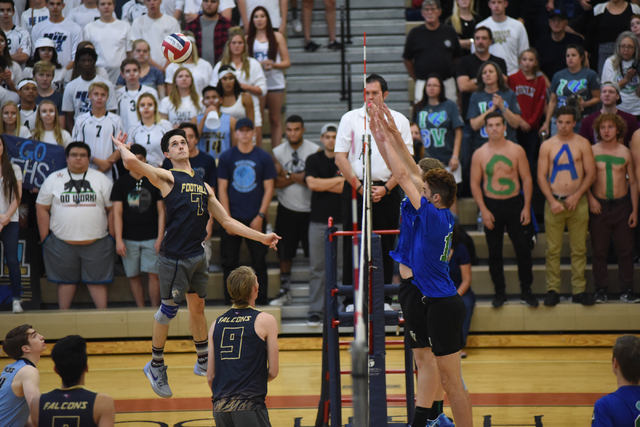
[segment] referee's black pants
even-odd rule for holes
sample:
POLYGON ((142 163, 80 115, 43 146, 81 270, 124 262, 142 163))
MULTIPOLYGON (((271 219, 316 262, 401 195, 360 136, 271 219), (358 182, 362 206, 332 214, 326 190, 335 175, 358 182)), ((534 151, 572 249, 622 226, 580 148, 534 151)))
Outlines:
MULTIPOLYGON (((397 185, 385 196, 378 203, 372 203, 372 230, 397 230, 400 213, 400 205, 401 199, 400 190, 397 185)), ((395 243, 398 235, 393 234, 381 236, 384 283, 389 285, 392 281, 394 260, 390 257, 389 252, 395 249, 395 243)), ((353 231, 352 212, 352 186, 347 182, 345 182, 342 194, 342 210, 343 226, 345 231, 353 231)), ((344 252, 343 275, 343 285, 348 286, 353 285, 352 239, 348 238, 343 238, 344 252)), ((358 220, 358 229, 361 229, 363 198, 360 194, 357 194, 358 220)), ((380 183, 374 183, 373 185, 383 185, 380 183)))

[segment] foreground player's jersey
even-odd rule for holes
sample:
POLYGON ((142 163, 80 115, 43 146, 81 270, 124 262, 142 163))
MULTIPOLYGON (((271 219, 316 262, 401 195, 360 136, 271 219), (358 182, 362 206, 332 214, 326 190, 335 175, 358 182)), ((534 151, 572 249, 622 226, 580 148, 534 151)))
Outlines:
POLYGON ((76 387, 55 389, 50 392, 41 395, 39 407, 39 415, 38 426, 48 427, 69 426, 95 427, 94 414, 94 405, 97 393, 88 390, 81 386, 74 386, 76 387))

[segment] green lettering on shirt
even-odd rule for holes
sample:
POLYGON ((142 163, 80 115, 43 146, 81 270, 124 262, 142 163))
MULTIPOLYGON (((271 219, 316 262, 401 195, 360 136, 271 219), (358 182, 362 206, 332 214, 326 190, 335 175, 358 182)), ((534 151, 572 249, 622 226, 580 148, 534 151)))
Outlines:
POLYGON ((606 177, 606 199, 614 199, 614 193, 613 170, 612 165, 624 165, 626 161, 625 158, 609 155, 601 154, 603 155, 596 155, 595 158, 596 162, 600 162, 605 163, 606 177))
POLYGON ((510 167, 513 167, 513 164, 511 160, 505 156, 500 154, 495 154, 487 164, 486 167, 486 173, 488 178, 487 187, 487 191, 493 194, 501 196, 509 195, 513 193, 516 188, 516 183, 512 179, 504 177, 498 179, 498 183, 503 186, 507 186, 506 190, 498 190, 494 189, 492 185, 494 170, 495 165, 500 162, 504 163, 510 167))

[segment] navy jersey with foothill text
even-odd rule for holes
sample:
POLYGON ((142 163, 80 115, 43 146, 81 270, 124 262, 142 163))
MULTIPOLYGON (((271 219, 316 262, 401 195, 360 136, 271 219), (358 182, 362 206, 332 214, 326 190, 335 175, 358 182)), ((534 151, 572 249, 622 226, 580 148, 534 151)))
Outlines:
POLYGON ((250 307, 245 308, 232 308, 217 319, 213 335, 213 342, 215 362, 215 372, 212 387, 213 412, 230 412, 244 410, 254 410, 265 409, 265 397, 267 393, 268 370, 266 341, 258 336, 255 330, 255 323, 257 316, 262 312, 250 307))
POLYGON ((209 194, 201 177, 192 171, 188 172, 175 169, 171 169, 174 180, 174 184, 170 193, 164 198, 166 209, 166 220, 165 235, 162 243, 161 254, 168 258, 177 260, 194 257, 200 255, 204 252, 203 242, 206 237, 206 226, 209 219, 208 202, 209 194))

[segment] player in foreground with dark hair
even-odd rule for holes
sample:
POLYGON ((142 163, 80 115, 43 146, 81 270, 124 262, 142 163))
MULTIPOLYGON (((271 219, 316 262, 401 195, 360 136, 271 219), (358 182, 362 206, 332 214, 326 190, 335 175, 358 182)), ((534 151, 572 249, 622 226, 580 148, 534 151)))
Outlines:
POLYGON ((43 336, 37 333, 31 325, 25 324, 12 329, 7 334, 2 344, 4 352, 10 357, 16 361, 6 366, 0 374, 0 424, 7 427, 23 427, 29 424, 30 406, 34 398, 40 395, 39 387, 40 377, 36 367, 46 347, 43 336))
POLYGON ((601 398, 595 403, 591 427, 637 426, 640 419, 640 338, 632 335, 623 335, 617 339, 613 349, 612 370, 617 379, 618 390, 601 398))
POLYGON ((165 200, 167 224, 158 260, 158 270, 162 305, 154 317, 152 345, 152 360, 143 367, 153 389, 159 396, 167 398, 172 396, 166 373, 167 367, 164 363, 164 348, 171 320, 176 316, 182 299, 186 296, 189 312, 189 322, 195 345, 198 359, 194 367, 194 374, 206 377, 208 361, 207 327, 204 309, 208 278, 208 267, 204 250, 204 241, 207 235, 206 226, 211 213, 227 231, 262 243, 274 249, 280 237, 274 233, 264 234, 248 227, 230 217, 215 196, 213 191, 192 168, 189 161, 189 148, 184 129, 175 129, 164 134, 161 141, 161 147, 164 154, 172 163, 174 169, 168 170, 153 167, 138 160, 125 143, 128 134, 120 134, 112 140, 120 152, 125 168, 145 177, 160 190, 165 200))
MULTIPOLYGON (((449 209, 455 200, 457 187, 453 176, 446 171, 435 169, 427 172, 423 181, 416 171, 414 159, 404 145, 402 138, 386 105, 372 103, 370 107, 372 133, 381 153, 388 163, 389 167, 408 197, 415 212, 413 221, 411 249, 409 259, 416 284, 422 293, 427 322, 428 340, 431 347, 431 353, 435 358, 443 387, 449 398, 456 425, 460 427, 473 426, 470 398, 461 376, 460 351, 462 347, 462 330, 465 314, 464 304, 448 274, 448 258, 455 219, 449 209)), ((429 376, 434 378, 437 374, 429 376)))
POLYGON ((113 398, 105 394, 90 391, 85 388, 85 375, 88 371, 86 345, 85 339, 78 335, 70 335, 58 340, 50 354, 55 365, 53 370, 61 377, 62 383, 61 388, 55 389, 34 398, 31 405, 31 416, 34 427, 69 426, 96 427, 113 427, 115 420, 115 408, 113 398))

